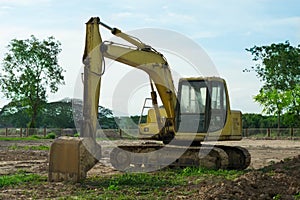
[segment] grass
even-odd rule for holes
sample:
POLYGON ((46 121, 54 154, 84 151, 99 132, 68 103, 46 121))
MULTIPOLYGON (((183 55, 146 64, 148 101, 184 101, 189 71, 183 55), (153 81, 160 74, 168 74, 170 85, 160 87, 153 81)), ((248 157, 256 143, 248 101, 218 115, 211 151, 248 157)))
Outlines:
POLYGON ((34 135, 26 137, 6 137, 0 136, 0 141, 31 141, 43 139, 54 139, 56 138, 56 134, 54 133, 50 133, 45 136, 46 137, 38 135, 34 135))
POLYGON ((193 194, 198 187, 193 187, 191 186, 199 184, 204 180, 218 181, 222 178, 231 180, 236 178, 246 172, 231 170, 211 170, 200 168, 189 168, 172 170, 168 169, 152 173, 128 173, 116 175, 109 177, 98 176, 87 179, 82 182, 81 185, 73 196, 64 199, 136 199, 137 195, 141 199, 163 199, 167 196, 179 195, 188 196, 193 194), (191 189, 185 189, 183 188, 190 188, 191 189))
POLYGON ((294 199, 296 200, 300 200, 300 192, 298 192, 295 196, 294 194, 294 199))
POLYGON ((33 146, 27 145, 23 146, 19 146, 15 144, 11 146, 10 145, 8 149, 11 150, 43 150, 47 151, 51 148, 49 146, 43 145, 33 146))
POLYGON ((24 171, 19 171, 15 174, 10 175, 6 175, 0 176, 0 188, 5 187, 3 186, 8 186, 21 184, 26 182, 37 183, 44 182, 46 179, 47 178, 36 174, 28 173, 27 173, 24 171))
POLYGON ((21 171, 15 174, 0 177, 0 188, 7 186, 17 188, 22 188, 29 196, 45 194, 49 195, 49 198, 64 199, 145 199, 149 200, 154 199, 158 199, 175 198, 179 196, 188 198, 195 195, 202 186, 198 184, 208 184, 201 181, 217 182, 222 178, 231 179, 239 176, 244 173, 239 171, 217 170, 209 170, 201 168, 186 168, 184 169, 167 169, 151 173, 128 173, 105 176, 101 175, 87 178, 80 183, 75 184, 70 182, 66 182, 62 184, 52 183, 48 183, 46 177, 21 171), (46 185, 52 189, 46 190, 48 191, 39 192, 39 188, 46 188, 40 185, 46 185))
POLYGON ((213 177, 213 176, 217 177, 221 177, 226 179, 229 180, 233 180, 238 177, 245 173, 245 171, 231 170, 224 170, 220 169, 218 170, 214 170, 210 169, 202 168, 187 167, 181 171, 181 175, 184 176, 203 176, 207 177, 209 176, 213 177))
POLYGON ((151 174, 147 173, 126 173, 121 175, 117 175, 109 179, 99 182, 99 177, 94 178, 96 179, 91 179, 90 183, 94 184, 95 183, 99 184, 107 190, 120 190, 123 188, 135 188, 141 190, 150 190, 168 185, 170 186, 179 185, 183 184, 183 179, 179 178, 174 178, 171 172, 161 172, 159 173, 155 173, 151 174))
POLYGON ((30 141, 42 139, 40 136, 39 136, 33 135, 35 136, 23 137, 0 137, 0 141, 30 141))

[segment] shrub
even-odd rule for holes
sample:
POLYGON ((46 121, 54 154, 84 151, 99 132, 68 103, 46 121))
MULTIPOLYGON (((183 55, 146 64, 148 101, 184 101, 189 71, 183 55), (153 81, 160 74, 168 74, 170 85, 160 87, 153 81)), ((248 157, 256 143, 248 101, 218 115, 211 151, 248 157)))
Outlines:
POLYGON ((74 133, 74 137, 80 137, 80 133, 76 133, 75 135, 74 133))
POLYGON ((48 133, 45 138, 46 139, 55 139, 56 138, 56 134, 52 132, 50 133, 48 133))

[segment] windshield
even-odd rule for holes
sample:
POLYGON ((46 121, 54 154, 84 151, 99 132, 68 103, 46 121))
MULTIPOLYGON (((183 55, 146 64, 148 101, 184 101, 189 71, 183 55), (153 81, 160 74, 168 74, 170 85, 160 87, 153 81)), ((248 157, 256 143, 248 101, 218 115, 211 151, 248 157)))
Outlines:
POLYGON ((191 80, 193 81, 182 81, 180 85, 178 97, 179 99, 179 106, 177 109, 177 127, 179 132, 209 132, 218 130, 223 128, 225 122, 226 116, 227 103, 226 98, 226 93, 223 82, 217 81, 191 80))

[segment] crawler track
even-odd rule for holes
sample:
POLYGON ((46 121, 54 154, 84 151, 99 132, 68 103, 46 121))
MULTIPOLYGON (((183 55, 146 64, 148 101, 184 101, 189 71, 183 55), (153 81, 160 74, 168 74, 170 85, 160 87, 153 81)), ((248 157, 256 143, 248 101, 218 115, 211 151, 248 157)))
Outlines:
POLYGON ((251 158, 249 152, 245 149, 241 147, 221 146, 217 146, 203 145, 199 147, 193 147, 177 146, 157 144, 142 144, 144 145, 132 146, 119 146, 112 151, 110 155, 110 160, 113 167, 121 171, 152 171, 164 168, 165 167, 185 167, 190 166, 199 167, 203 167, 211 169, 232 169, 241 170, 246 168, 249 166, 251 158))

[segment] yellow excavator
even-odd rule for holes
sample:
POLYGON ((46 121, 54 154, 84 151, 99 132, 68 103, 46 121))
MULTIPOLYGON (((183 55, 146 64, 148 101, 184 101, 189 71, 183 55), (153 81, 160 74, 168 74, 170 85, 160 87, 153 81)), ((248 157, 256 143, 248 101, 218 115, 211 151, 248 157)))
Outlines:
POLYGON ((226 84, 223 78, 215 77, 200 77, 180 78, 178 86, 178 92, 176 93, 169 64, 164 56, 149 45, 145 44, 138 39, 127 34, 116 28, 112 28, 100 21, 99 17, 92 17, 86 24, 86 36, 85 49, 83 58, 84 72, 83 118, 81 122, 80 134, 81 138, 60 137, 54 141, 50 149, 49 170, 49 181, 69 180, 78 181, 86 177, 86 173, 101 157, 101 148, 96 141, 97 115, 104 58, 108 58, 135 68, 142 70, 148 74, 150 78, 152 108, 148 111, 147 122, 139 124, 139 135, 140 139, 154 140, 163 142, 145 142, 138 145, 122 145, 114 148, 110 154, 110 161, 113 167, 122 171, 150 171, 160 169, 167 166, 174 166, 183 167, 187 166, 202 167, 217 169, 246 169, 250 163, 250 153, 244 148, 235 146, 213 145, 203 144, 203 141, 220 141, 241 140, 242 124, 240 111, 234 111, 230 109, 229 98, 226 84), (120 44, 109 41, 102 41, 99 29, 100 25, 110 30, 112 34, 126 41, 131 45, 120 44), (163 106, 158 106, 157 91, 163 106))

